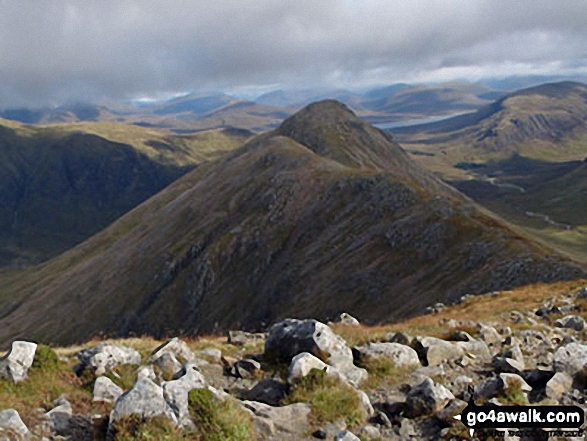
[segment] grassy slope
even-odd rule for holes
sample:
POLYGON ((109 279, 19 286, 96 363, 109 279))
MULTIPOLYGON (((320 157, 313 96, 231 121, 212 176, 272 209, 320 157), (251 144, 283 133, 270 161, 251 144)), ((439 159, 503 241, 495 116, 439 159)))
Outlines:
POLYGON ((564 82, 539 86, 514 93, 472 115, 468 115, 425 126, 411 128, 397 134, 397 138, 416 154, 411 157, 435 173, 454 183, 471 198, 510 221, 541 242, 583 262, 587 261, 587 243, 584 202, 587 181, 586 168, 570 161, 583 160, 587 155, 587 127, 584 122, 587 117, 587 86, 577 83, 564 82), (487 182, 487 177, 496 177, 500 183, 512 183, 526 189, 525 194, 513 189, 497 188, 487 182), (539 218, 526 215, 527 211, 547 215, 556 222, 572 225, 572 230, 554 226, 539 218), (458 164, 484 164, 483 168, 466 168, 454 167, 458 164))
POLYGON ((181 136, 172 135, 163 131, 115 124, 89 123, 35 127, 12 123, 0 126, 0 250, 0 265, 36 262, 54 256, 91 236, 201 162, 215 158, 241 144, 248 134, 228 131, 213 131, 181 136))
POLYGON ((585 271, 524 238, 484 213, 408 159, 406 154, 381 132, 362 123, 342 107, 331 102, 317 105, 282 126, 280 130, 254 139, 225 159, 202 165, 83 244, 31 272, 6 274, 0 280, 0 340, 6 341, 17 336, 62 342, 81 341, 101 331, 109 333, 206 333, 239 326, 255 327, 289 315, 327 317, 344 310, 375 321, 395 320, 418 313, 424 306, 469 292, 477 293, 536 281, 576 277, 585 271), (305 131, 306 124, 322 126, 322 130, 305 131), (323 122, 312 116, 325 112, 323 122), (369 161, 382 165, 375 168, 369 161))

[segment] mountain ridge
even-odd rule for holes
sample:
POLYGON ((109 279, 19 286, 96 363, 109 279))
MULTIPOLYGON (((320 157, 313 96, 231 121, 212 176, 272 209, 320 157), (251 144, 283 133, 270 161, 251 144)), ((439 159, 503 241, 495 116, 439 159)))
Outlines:
MULTIPOLYGON (((84 340, 97 333, 127 335, 131 333, 161 335, 171 332, 194 334, 210 333, 242 326, 251 330, 288 315, 325 317, 346 310, 377 323, 408 317, 439 301, 449 301, 467 293, 479 293, 533 282, 576 278, 585 275, 584 268, 523 237, 415 164, 409 166, 418 173, 407 179, 411 169, 358 167, 356 163, 344 164, 329 156, 340 146, 339 138, 325 148, 326 157, 315 153, 315 138, 306 147, 283 133, 303 133, 303 127, 289 127, 291 121, 275 131, 258 136, 225 157, 198 167, 83 244, 29 273, 5 274, 0 280, 0 341, 27 335, 44 341, 69 342, 84 340), (56 318, 65 316, 70 317, 66 324, 56 318)), ((372 141, 355 144, 358 152, 367 145, 386 142, 392 159, 395 151, 403 159, 406 153, 379 130, 361 122, 345 108, 325 102, 312 109, 327 106, 336 117, 323 122, 304 117, 292 120, 322 124, 363 124, 350 134, 360 141, 367 134, 372 141)))

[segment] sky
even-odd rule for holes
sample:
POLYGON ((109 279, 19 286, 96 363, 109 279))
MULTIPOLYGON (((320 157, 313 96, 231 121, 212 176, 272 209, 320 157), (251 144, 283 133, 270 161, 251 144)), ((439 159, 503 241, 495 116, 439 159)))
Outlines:
POLYGON ((231 93, 252 94, 282 88, 323 87, 358 89, 402 82, 438 82, 533 74, 587 74, 587 0, 542 1, 538 0, 163 0, 0 0, 0 108, 55 105, 78 101, 127 100, 141 98, 159 98, 187 92, 225 91, 231 93))

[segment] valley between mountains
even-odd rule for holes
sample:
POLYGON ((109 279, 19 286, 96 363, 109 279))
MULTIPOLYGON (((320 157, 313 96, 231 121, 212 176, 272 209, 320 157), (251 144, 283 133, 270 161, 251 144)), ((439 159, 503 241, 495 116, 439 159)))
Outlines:
POLYGON ((586 276, 585 268, 501 220, 412 160, 389 135, 359 119, 347 106, 328 100, 309 105, 269 132, 258 135, 223 157, 203 163, 80 245, 37 267, 25 271, 3 270, 0 280, 0 341, 6 343, 20 337, 64 345, 84 341, 100 333, 114 336, 216 333, 236 328, 258 330, 277 320, 292 316, 325 319, 346 310, 372 323, 397 320, 418 314, 436 302, 450 303, 465 294, 476 294, 533 283, 573 279, 586 276))

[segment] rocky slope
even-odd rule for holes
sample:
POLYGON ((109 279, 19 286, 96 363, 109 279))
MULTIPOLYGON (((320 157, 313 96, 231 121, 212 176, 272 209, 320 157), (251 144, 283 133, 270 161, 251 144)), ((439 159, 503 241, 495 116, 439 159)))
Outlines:
MULTIPOLYGON (((324 324, 314 320, 284 320, 257 334, 231 330, 227 338, 176 339, 160 342, 147 338, 87 343, 83 346, 55 349, 26 342, 14 342, 10 353, 0 360, 0 439, 133 440, 311 440, 421 440, 492 439, 489 431, 476 429, 473 438, 458 417, 468 403, 502 406, 521 405, 571 405, 583 410, 586 397, 584 387, 587 358, 587 289, 584 281, 528 286, 511 291, 461 298, 453 306, 436 305, 431 314, 386 327, 368 328, 348 314, 342 314, 335 323, 324 324)), ((538 428, 529 439, 542 439, 538 428)), ((508 440, 519 439, 503 432, 508 440)))
POLYGON ((238 326, 251 330, 291 315, 322 318, 347 310, 373 322, 398 320, 418 313, 431 304, 453 300, 466 293, 478 293, 540 281, 571 279, 586 274, 584 269, 517 234, 409 159, 406 153, 388 136, 357 118, 348 108, 331 100, 312 105, 290 118, 274 131, 257 137, 225 158, 202 165, 86 242, 33 271, 0 274, 0 341, 6 342, 17 337, 64 343, 81 341, 101 332, 118 335, 179 333, 198 334, 214 332, 238 326))

